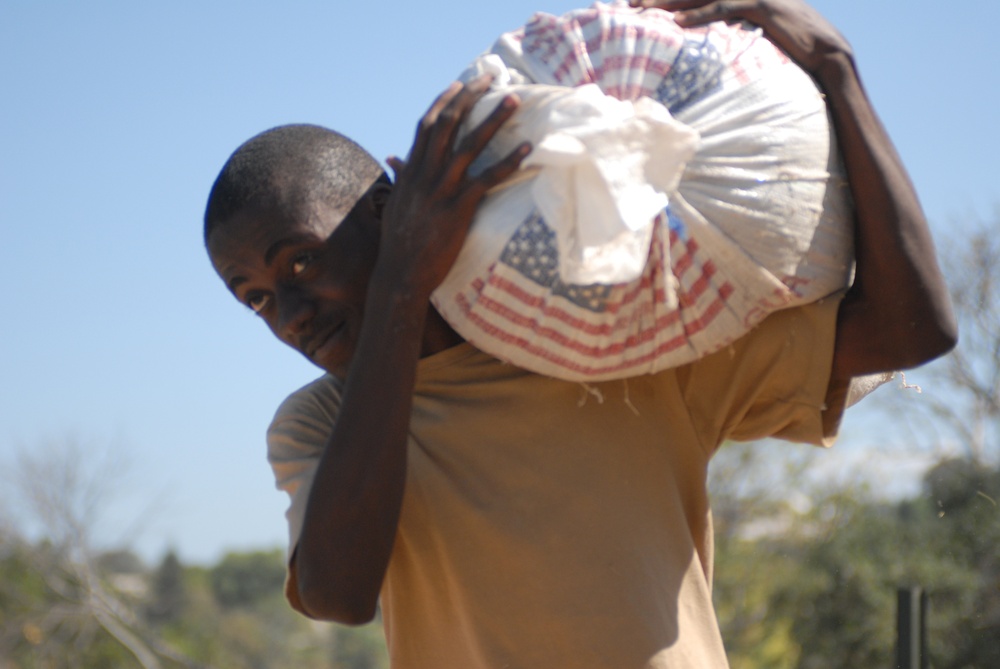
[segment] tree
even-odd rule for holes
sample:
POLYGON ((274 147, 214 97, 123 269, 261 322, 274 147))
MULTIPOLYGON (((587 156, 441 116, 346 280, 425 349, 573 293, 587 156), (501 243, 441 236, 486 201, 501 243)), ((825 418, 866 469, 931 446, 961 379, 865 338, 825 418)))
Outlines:
MULTIPOLYGON (((809 494, 809 504, 781 504, 801 492, 785 482, 806 479, 814 485, 818 477, 803 469, 790 479, 781 475, 784 465, 770 457, 761 466, 759 445, 722 466, 722 482, 737 480, 720 496, 714 491, 713 506, 721 505, 715 594, 733 668, 814 669, 893 666, 896 587, 921 585, 930 595, 929 638, 931 665, 939 669, 972 669, 1000 666, 1000 449, 1000 287, 996 283, 1000 238, 989 227, 983 227, 946 253, 944 262, 952 286, 962 339, 956 352, 927 369, 928 384, 937 391, 922 394, 918 408, 908 395, 907 423, 919 418, 919 407, 930 408, 939 463, 926 471, 920 493, 903 500, 882 499, 850 478, 809 494), (766 523, 751 519, 762 510, 766 523)), ((898 406, 889 405, 889 420, 899 426, 898 406)))
POLYGON ((68 667, 125 666, 137 664, 145 669, 160 669, 166 659, 180 666, 197 666, 163 642, 146 627, 133 597, 116 587, 108 577, 107 564, 121 563, 123 552, 100 555, 92 541, 110 496, 116 491, 107 482, 120 480, 121 462, 110 449, 99 455, 82 447, 75 439, 42 443, 31 449, 21 449, 14 464, 6 470, 19 499, 24 501, 24 514, 45 530, 46 538, 34 546, 12 532, 4 539, 6 544, 13 547, 3 568, 26 572, 20 578, 31 585, 30 590, 7 591, 15 605, 3 607, 6 625, 22 633, 0 637, 9 646, 0 648, 22 666, 68 667))
POLYGON ((212 569, 210 577, 212 589, 218 603, 225 608, 250 606, 282 592, 286 569, 282 552, 279 548, 268 552, 260 551, 245 553, 228 553, 217 566, 212 569))
POLYGON ((284 560, 281 549, 228 554, 212 567, 185 566, 175 552, 168 551, 155 569, 150 570, 123 544, 112 550, 97 551, 94 536, 99 535, 105 504, 112 499, 123 476, 106 474, 115 465, 113 453, 101 456, 70 439, 25 449, 5 471, 19 499, 26 501, 22 515, 45 534, 32 543, 14 526, 0 525, 0 665, 30 669, 102 669, 106 667, 141 667, 151 669, 226 667, 254 669, 294 666, 303 669, 328 669, 333 659, 337 666, 362 669, 386 667, 387 662, 379 624, 340 632, 297 615, 283 598, 284 560))
POLYGON ((922 432, 936 436, 938 448, 944 439, 951 436, 950 443, 959 445, 965 455, 976 461, 996 461, 1000 456, 1000 330, 1000 276, 996 273, 1000 263, 1000 207, 991 222, 977 222, 968 232, 955 234, 943 249, 942 262, 954 304, 959 327, 960 343, 951 354, 929 366, 924 373, 928 386, 937 391, 926 393, 921 405, 929 408, 926 421, 921 422, 922 432))
POLYGON ((154 573, 152 580, 151 597, 146 609, 146 616, 153 624, 166 624, 176 621, 183 615, 187 601, 187 594, 184 581, 183 568, 177 555, 173 550, 169 550, 165 555, 154 573))
POLYGON ((332 664, 330 669, 388 669, 389 663, 380 621, 358 627, 349 627, 339 626, 335 627, 332 639, 333 643, 332 664))
POLYGON ((936 624, 936 636, 945 649, 938 652, 938 666, 954 668, 1000 666, 1000 553, 996 550, 1000 543, 1000 466, 989 467, 972 458, 946 459, 927 472, 924 483, 924 501, 927 516, 931 517, 926 545, 935 545, 951 561, 967 569, 969 582, 963 591, 951 591, 941 588, 931 588, 933 618, 941 617, 944 610, 951 610, 954 622, 949 625, 936 624))

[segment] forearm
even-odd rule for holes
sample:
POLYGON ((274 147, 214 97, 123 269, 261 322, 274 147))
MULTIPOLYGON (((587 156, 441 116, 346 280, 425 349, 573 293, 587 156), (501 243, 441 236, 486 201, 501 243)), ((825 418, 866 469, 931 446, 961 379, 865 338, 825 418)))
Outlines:
POLYGON ((945 353, 955 344, 956 331, 947 290, 938 266, 930 233, 916 194, 904 168, 865 93, 850 55, 842 52, 828 55, 814 73, 824 91, 838 137, 856 210, 855 247, 856 263, 855 280, 840 308, 833 374, 839 378, 912 367, 945 353))
POLYGON ((302 532, 292 566, 301 605, 310 616, 350 623, 366 622, 373 616, 397 530, 406 477, 406 449, 416 370, 425 339, 430 294, 444 279, 458 255, 478 204, 489 190, 515 172, 530 148, 524 145, 476 177, 468 176, 468 167, 517 107, 517 98, 508 97, 456 147, 454 141, 458 126, 491 83, 485 76, 464 85, 454 84, 436 99, 420 123, 408 163, 392 157, 389 162, 398 177, 389 198, 376 206, 381 224, 378 258, 369 281, 363 320, 345 384, 343 399, 332 435, 319 462, 307 504, 302 532))
POLYGON ((342 405, 327 447, 320 460, 309 497, 301 536, 294 559, 301 603, 311 617, 355 624, 367 622, 374 614, 378 596, 391 553, 401 507, 406 474, 406 444, 416 370, 428 302, 381 278, 388 273, 376 271, 370 286, 359 343, 345 386, 342 405))

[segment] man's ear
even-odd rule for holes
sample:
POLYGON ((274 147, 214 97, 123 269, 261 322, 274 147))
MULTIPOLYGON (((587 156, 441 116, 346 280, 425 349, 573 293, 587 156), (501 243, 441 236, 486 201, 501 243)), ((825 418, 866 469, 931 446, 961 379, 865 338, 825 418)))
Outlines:
POLYGON ((379 179, 370 188, 366 195, 369 203, 376 218, 381 219, 382 213, 387 202, 392 192, 393 185, 387 180, 379 179))

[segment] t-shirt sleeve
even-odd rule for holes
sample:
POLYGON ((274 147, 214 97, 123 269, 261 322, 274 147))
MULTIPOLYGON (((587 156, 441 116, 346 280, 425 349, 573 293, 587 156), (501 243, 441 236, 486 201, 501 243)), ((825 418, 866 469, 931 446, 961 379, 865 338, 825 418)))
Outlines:
POLYGON ((847 394, 846 384, 830 384, 839 299, 838 295, 808 305, 779 311, 771 315, 753 330, 728 347, 679 370, 679 380, 691 418, 707 449, 712 452, 726 439, 745 441, 770 437, 825 446, 831 445, 835 439, 847 394))
POLYGON ((267 431, 268 460, 274 474, 277 488, 286 492, 290 498, 290 504, 286 514, 289 536, 289 555, 293 554, 301 532, 306 506, 318 463, 332 430, 340 398, 336 378, 326 375, 307 385, 289 396, 279 407, 267 431))

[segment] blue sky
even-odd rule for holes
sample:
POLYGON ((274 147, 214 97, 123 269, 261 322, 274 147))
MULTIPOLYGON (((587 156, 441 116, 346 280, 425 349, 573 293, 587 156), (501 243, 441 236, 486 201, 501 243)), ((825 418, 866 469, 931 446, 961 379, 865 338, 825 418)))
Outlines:
MULTIPOLYGON (((417 118, 435 95, 503 30, 515 28, 537 10, 559 13, 579 5, 565 0, 374 2, 34 2, 9 0, 0 7, 0 87, 4 122, 0 126, 0 282, 5 292, 3 325, 0 329, 0 463, 20 449, 75 436, 96 454, 112 443, 129 463, 127 478, 108 477, 118 502, 109 512, 111 526, 155 501, 158 509, 133 542, 148 557, 174 545, 185 560, 211 560, 225 550, 283 543, 285 498, 274 490, 264 455, 264 430, 280 399, 318 374, 297 354, 280 346, 254 317, 232 300, 213 273, 202 248, 200 220, 208 188, 228 154, 252 133, 287 122, 312 122, 336 128, 354 137, 378 157, 407 152, 417 118)), ((854 44, 866 86, 909 168, 939 239, 960 231, 967 220, 990 218, 1000 202, 1000 132, 995 128, 1000 82, 993 42, 1000 15, 998 3, 934 3, 924 0, 816 0, 816 5, 854 44)), ((866 441, 848 422, 847 447, 866 441)))

